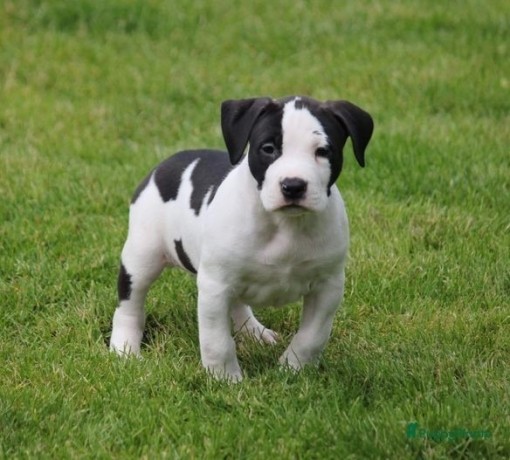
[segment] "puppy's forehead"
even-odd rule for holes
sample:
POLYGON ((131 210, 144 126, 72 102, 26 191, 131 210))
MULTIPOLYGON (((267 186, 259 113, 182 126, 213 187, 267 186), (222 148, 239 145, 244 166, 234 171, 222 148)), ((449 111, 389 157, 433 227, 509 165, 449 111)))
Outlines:
POLYGON ((324 127, 320 121, 309 109, 300 98, 297 98, 285 103, 283 112, 282 123, 283 148, 286 149, 302 148, 324 146, 328 143, 328 138, 324 127))

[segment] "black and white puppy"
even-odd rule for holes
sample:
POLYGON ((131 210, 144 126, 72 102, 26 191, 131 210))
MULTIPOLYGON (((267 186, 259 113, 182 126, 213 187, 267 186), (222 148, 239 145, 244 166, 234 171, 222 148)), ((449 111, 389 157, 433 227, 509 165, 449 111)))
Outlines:
POLYGON ((349 240, 348 221, 343 201, 335 183, 342 169, 342 151, 347 138, 351 138, 357 162, 364 167, 364 152, 373 132, 373 121, 369 114, 347 101, 320 102, 306 97, 291 97, 278 100, 263 98, 225 101, 221 108, 221 125, 228 152, 201 150, 180 152, 164 161, 152 171, 136 190, 131 203, 128 236, 123 249, 118 283, 119 305, 114 314, 110 348, 120 354, 139 353, 144 326, 144 301, 150 286, 166 266, 177 266, 197 275, 199 336, 202 365, 216 377, 239 381, 242 377, 232 333, 232 319, 235 333, 246 333, 263 342, 273 343, 278 339, 276 333, 265 327, 254 317, 251 307, 280 306, 304 297, 303 313, 299 329, 280 359, 281 363, 296 370, 317 359, 329 339, 335 313, 343 297, 346 258, 349 240))

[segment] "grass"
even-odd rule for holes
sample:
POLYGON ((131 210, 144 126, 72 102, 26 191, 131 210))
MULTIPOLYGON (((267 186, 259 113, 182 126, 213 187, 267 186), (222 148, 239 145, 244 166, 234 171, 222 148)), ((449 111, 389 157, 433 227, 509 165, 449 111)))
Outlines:
POLYGON ((0 456, 11 458, 504 458, 510 457, 510 159, 510 65, 508 42, 510 8, 507 1, 368 1, 335 3, 326 1, 232 2, 7 0, 0 4, 0 338, 0 456), (144 360, 119 360, 107 352, 119 254, 126 233, 128 200, 138 181, 160 160, 183 147, 223 147, 219 126, 219 103, 229 97, 305 94, 321 99, 343 98, 357 103, 373 115, 377 125, 364 170, 357 168, 349 148, 339 184, 349 209, 352 238, 346 298, 320 366, 297 375, 281 372, 275 363, 299 322, 299 306, 259 312, 263 321, 282 335, 282 343, 273 349, 251 344, 239 352, 247 377, 241 385, 230 386, 209 380, 200 369, 195 312, 196 292, 193 279, 180 272, 167 272, 150 294, 144 360), (415 420, 423 430, 489 430, 490 438, 441 440, 406 437, 406 425, 415 420))

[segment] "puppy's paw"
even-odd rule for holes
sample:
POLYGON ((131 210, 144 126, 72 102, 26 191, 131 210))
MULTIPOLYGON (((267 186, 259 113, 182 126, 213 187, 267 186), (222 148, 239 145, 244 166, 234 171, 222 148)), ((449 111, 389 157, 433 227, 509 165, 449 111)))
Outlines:
POLYGON ((239 383, 243 380, 242 372, 239 366, 210 366, 206 367, 208 374, 212 376, 214 379, 228 383, 239 383))
POLYGON ((235 343, 232 337, 228 337, 223 340, 208 341, 202 338, 201 349, 202 364, 208 373, 216 379, 229 382, 236 383, 242 381, 242 372, 237 359, 235 343))
POLYGON ((315 353, 304 353, 298 354, 290 345, 279 359, 280 367, 294 372, 298 372, 306 366, 318 366, 319 360, 319 354, 315 353))
POLYGON ((112 332, 110 340, 110 351, 114 352, 121 356, 133 355, 138 356, 140 355, 140 351, 144 325, 144 320, 143 316, 126 314, 118 307, 114 314, 112 332))
POLYGON ((257 331, 261 333, 260 334, 257 338, 258 341, 268 344, 273 345, 277 343, 279 339, 279 338, 278 334, 274 331, 270 329, 265 328, 261 331, 257 331))
POLYGON ((279 364, 281 368, 288 371, 297 372, 301 370, 304 364, 305 363, 301 363, 297 356, 293 353, 287 350, 279 359, 279 364))
POLYGON ((140 347, 134 348, 132 347, 127 343, 121 346, 116 345, 112 343, 110 345, 110 352, 114 353, 123 358, 134 357, 141 359, 142 357, 140 351, 140 347))
POLYGON ((237 330, 235 332, 240 335, 244 338, 248 338, 256 341, 262 344, 268 344, 273 345, 277 343, 279 339, 278 334, 274 331, 265 327, 258 320, 252 317, 247 321, 237 330))

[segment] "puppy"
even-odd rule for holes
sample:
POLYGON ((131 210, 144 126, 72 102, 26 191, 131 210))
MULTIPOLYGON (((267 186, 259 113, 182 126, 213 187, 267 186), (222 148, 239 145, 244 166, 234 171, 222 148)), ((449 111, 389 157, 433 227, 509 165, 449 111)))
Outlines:
POLYGON ((254 316, 251 307, 282 306, 303 297, 303 311, 299 329, 280 359, 281 364, 297 370, 317 360, 329 339, 335 313, 343 298, 346 258, 349 241, 348 221, 343 201, 335 183, 342 169, 343 151, 347 138, 351 138, 356 159, 363 167, 365 150, 373 132, 373 121, 368 113, 348 101, 320 102, 305 96, 280 99, 262 98, 224 101, 221 108, 221 126, 228 153, 210 150, 191 150, 178 153, 159 164, 139 185, 131 201, 128 236, 122 252, 118 283, 119 305, 114 314, 110 348, 120 354, 139 353, 144 326, 144 301, 149 288, 165 267, 180 267, 197 276, 199 337, 202 365, 216 377, 234 381, 243 379, 231 331, 245 333, 262 342, 273 343, 278 339, 276 333, 262 325, 254 316))

